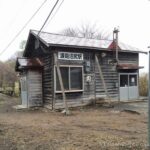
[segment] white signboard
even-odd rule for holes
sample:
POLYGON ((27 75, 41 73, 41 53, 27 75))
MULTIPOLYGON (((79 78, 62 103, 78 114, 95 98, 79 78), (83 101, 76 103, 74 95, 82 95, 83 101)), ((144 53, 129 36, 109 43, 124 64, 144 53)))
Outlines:
POLYGON ((83 53, 78 53, 64 52, 58 52, 58 59, 67 60, 83 60, 83 53))

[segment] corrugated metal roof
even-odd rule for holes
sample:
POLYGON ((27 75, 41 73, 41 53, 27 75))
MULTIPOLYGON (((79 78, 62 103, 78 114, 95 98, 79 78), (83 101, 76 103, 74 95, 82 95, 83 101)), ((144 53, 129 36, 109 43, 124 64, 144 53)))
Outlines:
MULTIPOLYGON (((110 40, 104 40, 90 39, 78 37, 72 37, 59 34, 55 34, 46 32, 41 32, 39 38, 40 36, 40 39, 48 45, 50 46, 53 45, 71 46, 80 47, 90 48, 101 49, 108 49, 111 44, 114 41, 110 40)), ((147 53, 143 51, 142 51, 139 49, 123 43, 119 42, 118 46, 119 46, 121 50, 130 51, 140 52, 147 53)), ((38 31, 32 30, 31 29, 31 33, 35 35, 35 37, 38 33, 38 31)))

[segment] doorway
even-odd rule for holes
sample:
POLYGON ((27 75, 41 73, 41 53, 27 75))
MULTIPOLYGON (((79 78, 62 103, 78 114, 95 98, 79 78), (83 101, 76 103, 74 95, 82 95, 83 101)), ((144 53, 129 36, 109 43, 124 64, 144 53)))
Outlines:
POLYGON ((121 101, 126 100, 131 100, 135 99, 134 100, 138 98, 139 97, 138 84, 138 74, 136 73, 120 73, 119 75, 120 79, 119 77, 120 83, 119 89, 120 95, 120 99, 121 101))

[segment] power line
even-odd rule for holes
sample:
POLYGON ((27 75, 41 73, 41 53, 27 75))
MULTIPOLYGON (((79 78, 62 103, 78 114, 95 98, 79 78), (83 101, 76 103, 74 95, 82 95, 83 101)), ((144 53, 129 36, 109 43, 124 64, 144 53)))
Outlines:
MULTIPOLYGON (((6 30, 7 30, 7 34, 15 22, 18 16, 18 12, 19 13, 22 11, 25 4, 26 0, 24 0, 20 6, 15 14, 15 15, 8 23, 9 28, 10 29, 2 30, 5 34, 6 32, 6 30)), ((6 28, 6 27, 5 26, 5 28, 6 28)))
POLYGON ((62 0, 62 1, 58 7, 53 15, 50 20, 49 20, 46 26, 46 28, 48 24, 49 26, 50 21, 52 21, 52 20, 55 16, 60 8, 64 1, 65 0, 62 0))
POLYGON ((37 38, 40 34, 42 30, 47 22, 49 18, 53 12, 59 1, 60 0, 57 0, 50 12, 45 21, 38 33, 37 36, 37 38))
POLYGON ((0 55, 2 55, 11 45, 21 33, 26 27, 35 16, 43 6, 46 2, 48 0, 45 0, 40 6, 34 13, 31 17, 21 29, 14 37, 10 42, 3 50, 3 51, 0 52, 0 55))

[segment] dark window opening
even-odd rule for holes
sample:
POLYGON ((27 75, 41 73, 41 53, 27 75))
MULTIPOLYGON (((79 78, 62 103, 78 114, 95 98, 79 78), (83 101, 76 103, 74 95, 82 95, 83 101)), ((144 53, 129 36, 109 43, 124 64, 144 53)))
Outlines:
MULTIPOLYGON (((62 76, 62 80, 64 85, 64 88, 65 90, 69 90, 69 71, 68 73, 69 69, 68 67, 61 67, 60 70, 62 76)), ((56 90, 59 91, 61 90, 59 81, 57 72, 56 75, 56 90)))
MULTIPOLYGON (((83 71, 82 67, 77 67, 67 66, 65 67, 60 67, 60 71, 62 76, 62 79, 65 91, 71 92, 72 91, 79 91, 83 90, 83 76, 82 78, 83 71)), ((61 91, 61 89, 58 77, 57 71, 55 68, 56 72, 56 91, 59 92, 61 91)))
POLYGON ((128 75, 120 75, 120 87, 124 87, 128 86, 128 75))
POLYGON ((70 82, 71 88, 70 86, 71 90, 77 90, 82 89, 82 68, 76 67, 70 67, 70 82))

